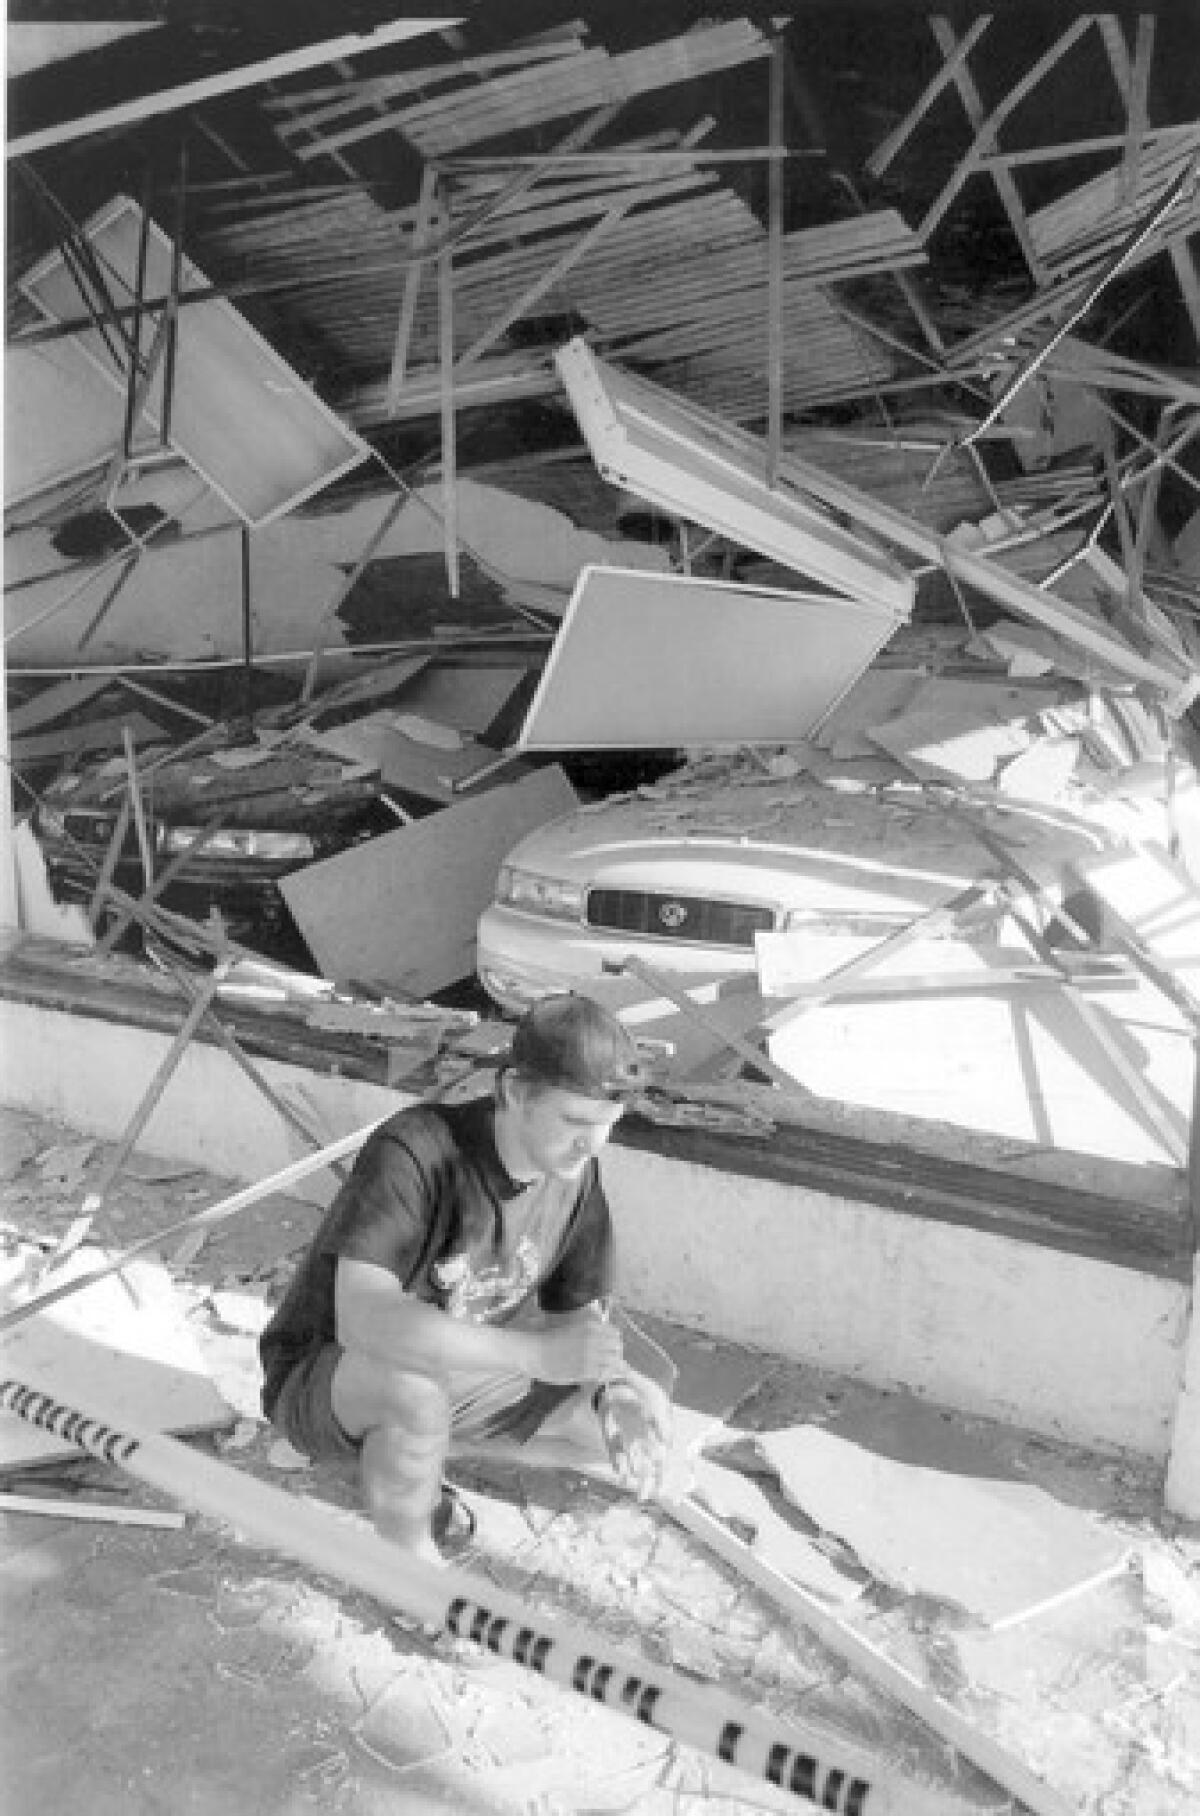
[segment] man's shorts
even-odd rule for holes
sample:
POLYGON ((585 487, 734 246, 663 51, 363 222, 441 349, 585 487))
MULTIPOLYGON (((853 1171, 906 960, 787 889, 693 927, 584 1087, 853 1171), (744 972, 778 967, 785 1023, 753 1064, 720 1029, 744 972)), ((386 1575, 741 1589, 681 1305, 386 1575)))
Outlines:
POLYGON ((347 1434, 333 1413, 331 1392, 333 1375, 343 1353, 341 1345, 330 1341, 314 1351, 291 1370, 279 1391, 272 1414, 272 1423, 298 1451, 312 1459, 357 1459, 361 1443, 347 1434))
MULTIPOLYGON (((452 1381, 451 1443, 472 1444, 507 1439, 522 1444, 578 1397, 574 1391, 551 1388, 512 1371, 472 1372, 452 1381)), ((298 1451, 313 1460, 353 1460, 359 1456, 361 1441, 350 1437, 335 1416, 332 1405, 332 1379, 343 1352, 341 1344, 331 1340, 294 1365, 280 1389, 272 1412, 272 1423, 298 1451)))

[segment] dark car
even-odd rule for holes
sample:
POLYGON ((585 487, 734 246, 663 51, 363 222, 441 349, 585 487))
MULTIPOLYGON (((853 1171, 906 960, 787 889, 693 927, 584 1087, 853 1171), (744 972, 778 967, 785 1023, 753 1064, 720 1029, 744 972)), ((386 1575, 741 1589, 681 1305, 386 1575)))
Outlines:
POLYGON ((116 758, 61 776, 45 788, 33 819, 55 896, 61 901, 90 903, 103 871, 124 894, 138 898, 157 880, 156 904, 202 922, 216 909, 228 933, 240 943, 273 958, 309 970, 316 968, 279 889, 279 880, 292 871, 396 827, 399 820, 378 771, 298 744, 271 747, 252 742, 146 761, 139 783, 142 826, 127 806, 126 766, 116 758), (122 823, 124 828, 115 860, 110 849, 122 823), (150 877, 143 854, 143 836, 149 855, 150 877))

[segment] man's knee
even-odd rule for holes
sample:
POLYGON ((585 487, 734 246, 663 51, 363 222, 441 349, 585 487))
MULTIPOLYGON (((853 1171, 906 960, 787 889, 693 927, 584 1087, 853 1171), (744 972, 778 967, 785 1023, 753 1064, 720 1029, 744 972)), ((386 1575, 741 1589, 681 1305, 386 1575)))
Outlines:
POLYGON ((444 1387, 433 1377, 409 1370, 388 1370, 380 1384, 380 1416, 377 1423, 411 1432, 414 1437, 438 1438, 449 1435, 451 1413, 449 1396, 444 1387))
POLYGON ((365 1438, 371 1431, 382 1428, 405 1435, 422 1444, 448 1440, 451 1413, 448 1394, 440 1381, 422 1372, 390 1366, 356 1353, 343 1355, 331 1385, 331 1399, 335 1415, 344 1428, 356 1438, 365 1438))

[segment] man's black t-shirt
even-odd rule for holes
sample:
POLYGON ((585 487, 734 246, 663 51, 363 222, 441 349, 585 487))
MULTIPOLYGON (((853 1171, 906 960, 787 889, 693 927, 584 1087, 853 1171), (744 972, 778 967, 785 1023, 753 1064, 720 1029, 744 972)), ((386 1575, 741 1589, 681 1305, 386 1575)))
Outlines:
POLYGON ((284 1298, 260 1338, 263 1411, 270 1418, 282 1383, 298 1362, 335 1337, 334 1284, 338 1257, 370 1262, 393 1273, 407 1292, 460 1318, 493 1323, 509 1321, 531 1302, 550 1312, 574 1311, 611 1291, 612 1226, 596 1160, 590 1160, 579 1179, 540 1178, 527 1186, 513 1180, 502 1165, 494 1141, 494 1098, 459 1105, 418 1105, 401 1111, 371 1134, 301 1261, 284 1298))

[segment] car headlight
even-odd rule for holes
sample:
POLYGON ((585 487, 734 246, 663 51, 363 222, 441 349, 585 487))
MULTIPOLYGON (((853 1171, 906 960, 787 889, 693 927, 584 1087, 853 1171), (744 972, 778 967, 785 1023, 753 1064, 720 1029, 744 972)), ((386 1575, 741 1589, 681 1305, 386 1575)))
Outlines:
MULTIPOLYGON (((306 862, 315 856, 314 842, 308 834, 231 828, 215 832, 206 842, 200 855, 288 862, 306 862)), ((180 853, 200 836, 200 826, 173 825, 164 829, 163 850, 168 853, 180 853)))
POLYGON ((509 865, 500 868, 497 887, 497 901, 505 905, 549 918, 576 921, 582 919, 584 907, 584 891, 582 886, 553 877, 525 870, 509 865))

